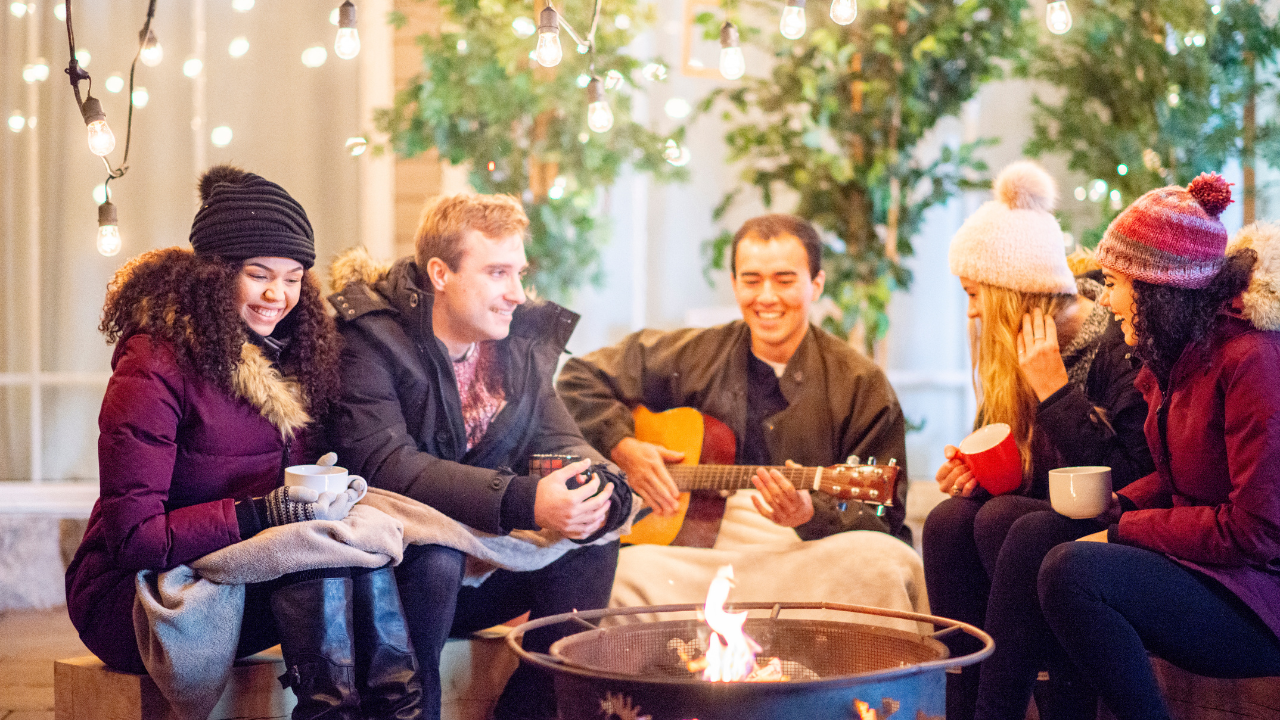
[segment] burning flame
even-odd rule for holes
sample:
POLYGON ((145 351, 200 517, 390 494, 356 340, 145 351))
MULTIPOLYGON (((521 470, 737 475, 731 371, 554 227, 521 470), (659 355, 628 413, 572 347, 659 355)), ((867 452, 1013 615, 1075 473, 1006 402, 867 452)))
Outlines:
POLYGON ((710 587, 704 607, 705 620, 713 631, 708 643, 702 679, 711 682, 726 682, 746 680, 757 670, 755 654, 763 648, 741 630, 747 618, 748 612, 730 613, 725 611, 724 605, 732 585, 733 571, 731 566, 723 566, 718 571, 710 587))

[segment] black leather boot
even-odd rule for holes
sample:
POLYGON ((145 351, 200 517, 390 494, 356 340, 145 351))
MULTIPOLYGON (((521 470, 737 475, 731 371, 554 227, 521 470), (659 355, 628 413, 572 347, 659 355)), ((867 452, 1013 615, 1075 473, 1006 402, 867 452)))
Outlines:
POLYGON ((389 566, 366 572, 353 570, 355 649, 357 678, 363 716, 379 720, 418 720, 423 717, 422 703, 423 695, 416 656, 411 642, 394 572, 389 566))
POLYGON ((286 672, 280 678, 282 685, 292 689, 298 700, 292 714, 293 720, 358 720, 360 701, 356 685, 351 608, 353 593, 351 577, 312 577, 295 582, 287 581, 272 593, 271 606, 280 637, 286 672))

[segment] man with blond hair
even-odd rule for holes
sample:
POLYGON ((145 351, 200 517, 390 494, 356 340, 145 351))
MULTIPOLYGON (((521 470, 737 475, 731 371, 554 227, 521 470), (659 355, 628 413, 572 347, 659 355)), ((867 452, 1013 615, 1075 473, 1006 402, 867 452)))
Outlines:
MULTIPOLYGON (((440 716, 439 655, 446 638, 504 622, 529 611, 532 618, 606 606, 617 562, 618 542, 591 544, 623 523, 630 507, 630 491, 620 473, 585 441, 552 387, 552 375, 579 317, 554 303, 527 300, 521 281, 528 265, 524 248, 528 220, 518 200, 504 195, 455 195, 428 202, 415 237, 416 253, 387 268, 374 266, 360 250, 335 262, 333 303, 343 338, 341 398, 330 423, 332 442, 347 465, 374 485, 416 499, 475 529, 502 536, 516 530, 552 529, 583 544, 540 570, 520 572, 498 569, 477 587, 463 587, 464 555, 438 545, 411 545, 396 573, 423 679, 425 708, 429 717, 440 716), (538 453, 572 455, 608 466, 580 488, 567 481, 587 469, 587 462, 576 462, 539 479, 530 475, 529 456, 538 453)), ((556 714, 551 679, 527 664, 512 676, 494 712, 496 718, 552 718, 556 714)), ((529 632, 523 646, 541 653, 571 628, 563 624, 529 632)))

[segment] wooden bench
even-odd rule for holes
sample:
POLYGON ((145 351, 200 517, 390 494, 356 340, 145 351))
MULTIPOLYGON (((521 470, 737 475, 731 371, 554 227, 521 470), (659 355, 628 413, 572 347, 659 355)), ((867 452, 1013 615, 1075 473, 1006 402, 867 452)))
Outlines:
MULTIPOLYGON (((92 655, 55 661, 55 720, 168 720, 173 717, 168 704, 149 676, 113 671, 92 655)), ((443 649, 441 662, 442 720, 484 720, 519 661, 505 645, 506 627, 480 631, 470 638, 449 640, 443 649)), ((227 688, 211 715, 210 720, 287 718, 295 703, 292 693, 284 691, 277 678, 285 670, 279 646, 236 662, 227 688)))

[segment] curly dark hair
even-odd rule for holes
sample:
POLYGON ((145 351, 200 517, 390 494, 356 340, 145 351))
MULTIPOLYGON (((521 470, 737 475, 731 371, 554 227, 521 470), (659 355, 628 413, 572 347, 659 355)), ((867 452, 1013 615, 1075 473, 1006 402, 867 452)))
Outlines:
MULTIPOLYGON (((227 392, 232 393, 232 371, 240 359, 242 344, 249 339, 248 329, 238 311, 238 276, 243 263, 215 257, 201 257, 186 249, 174 247, 145 252, 122 266, 108 285, 100 329, 111 344, 143 332, 170 344, 180 365, 227 392)), ((298 304, 280 324, 278 332, 294 338, 281 358, 281 373, 299 382, 312 417, 318 419, 328 412, 338 390, 338 359, 341 345, 334 321, 325 313, 320 286, 310 269, 304 273, 298 304)))
POLYGON ((1135 315, 1133 320, 1134 332, 1138 342, 1134 352, 1156 376, 1162 387, 1166 387, 1174 364, 1189 345, 1205 338, 1209 333, 1219 312, 1248 287, 1257 258, 1255 250, 1244 248, 1229 254, 1222 268, 1207 286, 1201 289, 1187 289, 1136 280, 1132 280, 1135 315))

